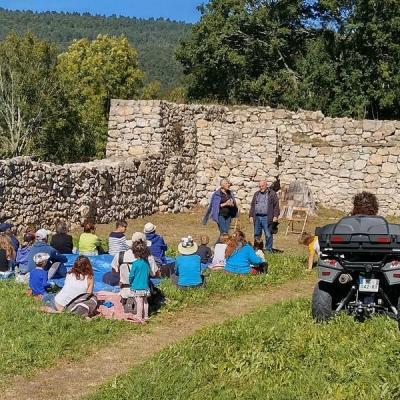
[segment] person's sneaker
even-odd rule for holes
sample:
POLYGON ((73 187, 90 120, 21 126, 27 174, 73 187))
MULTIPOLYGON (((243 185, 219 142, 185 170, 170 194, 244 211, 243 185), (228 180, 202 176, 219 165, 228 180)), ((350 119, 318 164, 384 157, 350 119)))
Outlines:
POLYGON ((274 249, 274 247, 271 251, 271 253, 282 253, 285 251, 278 249, 274 249))

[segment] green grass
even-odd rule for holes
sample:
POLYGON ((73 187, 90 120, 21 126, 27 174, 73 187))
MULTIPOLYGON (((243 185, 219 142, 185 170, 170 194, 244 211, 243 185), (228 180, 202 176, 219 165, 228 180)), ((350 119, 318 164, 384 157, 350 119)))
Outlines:
POLYGON ((342 315, 328 324, 319 325, 314 323, 310 315, 310 304, 307 299, 273 306, 263 311, 252 314, 214 328, 204 330, 192 337, 163 351, 147 362, 135 368, 128 374, 113 381, 88 399, 92 400, 173 399, 196 399, 200 400, 215 399, 328 400, 379 399, 392 400, 400 398, 400 345, 397 323, 379 316, 360 324, 350 317, 342 315))
MULTIPOLYGON (((0 281, 0 378, 15 374, 27 376, 37 369, 53 365, 59 358, 73 359, 77 360, 99 346, 103 345, 117 336, 129 331, 142 328, 129 323, 105 320, 100 318, 88 321, 79 317, 67 314, 45 314, 38 309, 42 304, 25 295, 27 287, 16 284, 11 281, 0 281)), ((168 280, 162 284, 162 288, 169 299, 167 306, 161 310, 161 315, 155 318, 153 323, 162 323, 162 316, 164 312, 170 313, 182 308, 190 306, 203 305, 216 298, 233 296, 241 291, 246 291, 280 283, 293 279, 299 278, 305 275, 305 259, 301 257, 285 256, 274 256, 270 258, 271 273, 267 275, 241 277, 228 275, 221 272, 214 272, 209 276, 207 287, 203 289, 182 291, 177 289, 168 280)))

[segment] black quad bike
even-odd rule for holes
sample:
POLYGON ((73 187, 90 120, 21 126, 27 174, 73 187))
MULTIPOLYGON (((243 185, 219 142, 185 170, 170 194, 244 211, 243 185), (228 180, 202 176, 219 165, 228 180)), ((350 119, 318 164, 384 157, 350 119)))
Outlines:
POLYGON ((326 321, 342 310, 362 320, 376 314, 384 314, 396 319, 400 323, 400 225, 388 223, 383 217, 375 216, 352 216, 342 218, 338 223, 315 229, 318 237, 321 253, 318 265, 319 271, 319 281, 314 290, 312 302, 312 315, 318 321, 326 321))

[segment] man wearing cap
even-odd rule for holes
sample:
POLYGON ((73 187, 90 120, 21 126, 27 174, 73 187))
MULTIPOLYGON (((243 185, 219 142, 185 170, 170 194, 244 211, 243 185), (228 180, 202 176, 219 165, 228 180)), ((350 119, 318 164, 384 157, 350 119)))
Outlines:
POLYGON ((162 236, 156 233, 156 226, 150 222, 145 224, 144 229, 144 233, 146 236, 146 240, 150 241, 151 245, 150 250, 156 261, 160 265, 165 265, 167 262, 165 254, 168 248, 168 247, 164 240, 162 236))
POLYGON ((254 195, 251 204, 249 216, 250 220, 254 225, 254 236, 255 240, 260 240, 262 236, 262 232, 264 231, 266 243, 266 250, 272 252, 273 240, 272 229, 273 223, 278 221, 279 214, 280 214, 278 197, 275 191, 268 187, 268 184, 266 180, 259 181, 259 190, 254 195))
POLYGON ((49 232, 44 229, 39 229, 34 236, 36 240, 31 249, 28 255, 28 267, 26 271, 21 270, 20 273, 23 274, 30 273, 34 269, 36 265, 34 261, 34 255, 41 253, 45 253, 49 254, 49 258, 45 266, 44 265, 44 270, 48 271, 48 279, 57 278, 61 278, 66 276, 66 269, 64 264, 67 260, 66 256, 62 255, 58 251, 48 244, 48 238, 49 232))

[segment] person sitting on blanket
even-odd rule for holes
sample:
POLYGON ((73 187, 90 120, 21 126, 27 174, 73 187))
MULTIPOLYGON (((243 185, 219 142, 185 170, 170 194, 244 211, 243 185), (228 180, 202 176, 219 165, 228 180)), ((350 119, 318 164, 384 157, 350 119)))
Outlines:
POLYGON ((198 247, 197 243, 194 242, 191 236, 182 239, 181 242, 178 246, 178 250, 179 254, 176 258, 176 270, 175 274, 171 275, 171 278, 178 287, 187 288, 201 287, 204 283, 204 276, 202 275, 201 262, 200 256, 196 254, 198 247))
POLYGON ((64 285, 60 292, 55 295, 54 300, 51 305, 52 310, 60 312, 64 310, 78 297, 84 294, 92 294, 94 287, 94 274, 92 265, 89 259, 85 256, 80 255, 76 259, 72 269, 66 276, 64 285))
POLYGON ((68 224, 64 221, 59 221, 56 226, 56 234, 52 236, 51 242, 51 246, 55 248, 59 252, 62 254, 73 254, 73 240, 72 236, 68 234, 68 224))
POLYGON ((46 253, 50 256, 44 269, 48 272, 48 279, 56 279, 65 277, 67 272, 64 265, 67 261, 66 256, 62 255, 58 251, 48 244, 48 231, 44 229, 40 229, 36 232, 35 237, 36 241, 32 246, 28 254, 28 263, 27 267, 20 267, 18 281, 24 283, 29 283, 29 274, 36 266, 34 260, 34 256, 39 253, 46 253))
POLYGON ((6 279, 13 275, 13 267, 16 255, 12 242, 9 236, 4 233, 0 233, 0 279, 6 279))
POLYGON ((224 268, 226 263, 225 253, 227 246, 228 241, 229 243, 230 237, 228 234, 222 234, 219 239, 219 242, 215 245, 213 258, 211 263, 208 268, 215 269, 222 269, 224 268))
POLYGON ((109 254, 114 256, 119 253, 123 251, 127 251, 130 247, 126 239, 125 235, 128 225, 126 221, 116 221, 116 230, 110 233, 108 240, 108 250, 109 254))
POLYGON ((145 224, 144 228, 144 232, 146 236, 146 240, 150 241, 151 245, 150 250, 156 261, 160 265, 164 265, 167 263, 166 256, 166 252, 168 248, 167 244, 165 243, 164 238, 160 235, 156 233, 156 226, 150 222, 145 224))
POLYGON ((231 273, 238 274, 249 274, 251 271, 252 265, 259 265, 264 262, 256 253, 252 246, 246 241, 244 233, 241 231, 236 231, 232 236, 229 242, 225 253, 226 257, 226 264, 224 270, 231 273))
POLYGON ((50 257, 49 253, 38 253, 34 255, 33 259, 36 265, 36 267, 31 271, 29 279, 29 285, 33 296, 47 304, 52 304, 54 300, 54 293, 48 293, 48 291, 52 286, 48 281, 48 271, 44 270, 50 257))
MULTIPOLYGON (((116 254, 111 262, 112 272, 104 275, 103 282, 112 286, 120 285, 121 289, 121 298, 126 299, 131 297, 130 291, 129 276, 132 264, 136 259, 131 248, 126 251, 116 254)), ((151 254, 148 258, 151 271, 151 277, 157 277, 159 274, 159 268, 156 263, 154 258, 151 254)), ((144 233, 140 232, 135 232, 132 236, 132 245, 139 240, 145 241, 148 246, 151 247, 151 242, 147 241, 144 233)))
POLYGON ((96 256, 105 253, 101 245, 101 241, 99 237, 95 234, 96 228, 95 224, 90 220, 86 220, 83 225, 84 232, 80 235, 78 247, 80 255, 91 256, 96 256))

